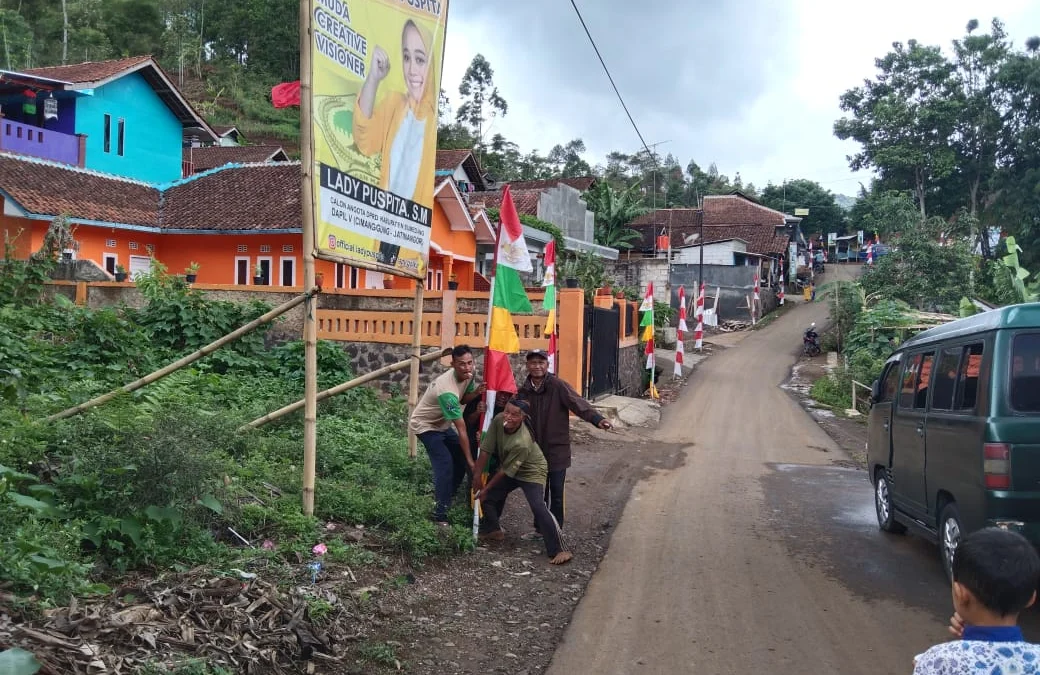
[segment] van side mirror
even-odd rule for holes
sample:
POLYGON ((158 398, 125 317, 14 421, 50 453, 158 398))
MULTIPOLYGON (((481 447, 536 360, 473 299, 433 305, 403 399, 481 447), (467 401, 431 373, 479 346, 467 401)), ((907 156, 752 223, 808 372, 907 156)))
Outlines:
POLYGON ((880 380, 875 380, 872 385, 871 390, 871 404, 875 403, 879 401, 881 397, 880 384, 880 380))

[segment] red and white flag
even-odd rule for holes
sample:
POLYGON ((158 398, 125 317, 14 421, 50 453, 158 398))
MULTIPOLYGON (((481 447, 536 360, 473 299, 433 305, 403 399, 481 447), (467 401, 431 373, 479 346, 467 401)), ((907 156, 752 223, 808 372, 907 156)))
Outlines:
POLYGON ((705 292, 705 286, 702 281, 697 299, 695 314, 696 321, 695 336, 695 348, 702 351, 703 345, 703 324, 704 314, 705 292))
POLYGON ((684 344, 685 334, 688 329, 686 322, 686 303, 684 286, 680 286, 678 294, 679 312, 679 317, 677 329, 677 340, 674 369, 673 374, 675 378, 681 377, 682 371, 684 352, 684 344))
POLYGON ((874 261, 874 244, 872 243, 867 246, 867 265, 873 265, 874 261))

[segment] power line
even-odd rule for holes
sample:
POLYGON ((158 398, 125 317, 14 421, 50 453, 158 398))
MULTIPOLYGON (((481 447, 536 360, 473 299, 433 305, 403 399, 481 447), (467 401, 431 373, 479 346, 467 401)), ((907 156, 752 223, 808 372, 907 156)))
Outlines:
POLYGON ((640 131, 619 90, 598 48, 576 3, 576 0, 571 0, 572 5, 582 26, 615 93, 631 124, 648 155, 654 156, 640 131))

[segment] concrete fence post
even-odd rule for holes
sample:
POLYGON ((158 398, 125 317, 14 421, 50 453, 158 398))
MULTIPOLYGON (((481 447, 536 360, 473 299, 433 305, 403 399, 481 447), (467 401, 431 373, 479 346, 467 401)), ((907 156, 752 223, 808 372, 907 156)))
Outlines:
POLYGON ((558 316, 559 336, 558 375, 578 392, 582 392, 582 368, 583 360, 585 299, 583 289, 562 288, 558 289, 558 316))

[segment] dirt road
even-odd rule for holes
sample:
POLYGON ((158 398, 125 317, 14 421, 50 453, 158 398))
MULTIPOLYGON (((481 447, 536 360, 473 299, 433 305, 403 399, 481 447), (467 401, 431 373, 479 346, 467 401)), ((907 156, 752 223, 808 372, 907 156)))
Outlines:
MULTIPOLYGON (((676 470, 660 473, 636 486, 602 564, 594 576, 548 672, 558 675, 621 673, 908 673, 914 655, 944 636, 934 611, 902 603, 898 592, 873 595, 870 588, 848 581, 823 562, 842 553, 842 536, 815 521, 841 520, 842 490, 816 491, 815 480, 831 479, 842 451, 778 385, 788 376, 804 328, 811 321, 826 322, 826 306, 805 304, 701 365, 688 392, 666 411, 657 440, 686 447, 686 463, 676 470), (815 494, 838 503, 812 507, 815 494)), ((864 490, 869 501, 870 487, 856 476, 846 489, 864 490)), ((858 528, 871 517, 867 500, 867 514, 855 513, 858 528)))

